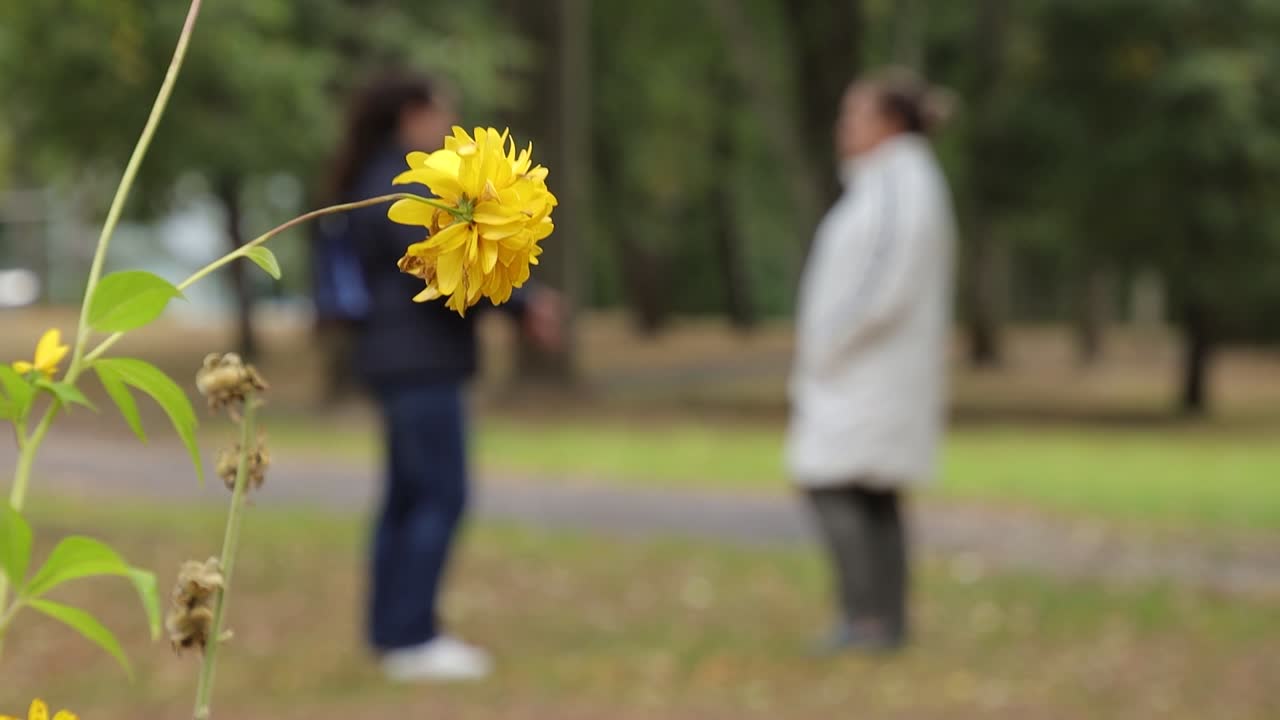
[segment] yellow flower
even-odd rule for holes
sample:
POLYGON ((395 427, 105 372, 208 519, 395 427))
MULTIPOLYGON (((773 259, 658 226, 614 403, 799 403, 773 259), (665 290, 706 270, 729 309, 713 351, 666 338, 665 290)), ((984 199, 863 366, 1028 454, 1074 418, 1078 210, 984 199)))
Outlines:
MULTIPOLYGON (((49 720, 48 707, 41 699, 34 699, 30 706, 28 714, 28 720, 49 720)), ((53 720, 78 720, 78 716, 66 710, 62 710, 53 716, 53 720)), ((0 720, 18 720, 9 716, 0 715, 0 720)))
POLYGON ((523 286, 543 249, 538 245, 554 228, 550 215, 558 201, 545 184, 547 168, 532 165, 532 144, 518 152, 509 132, 476 127, 473 136, 455 126, 443 149, 432 153, 412 152, 406 158, 410 169, 393 179, 396 184, 422 183, 438 198, 438 205, 405 198, 392 205, 387 214, 394 222, 425 227, 428 238, 409 247, 398 268, 425 281, 428 287, 413 299, 422 302, 448 296, 447 306, 461 314, 484 297, 497 304, 508 301, 514 288, 523 286))
POLYGON ((44 333, 37 345, 33 362, 17 361, 12 364, 13 369, 19 373, 24 375, 34 370, 38 371, 50 378, 58 371, 58 365, 70 349, 67 345, 62 344, 60 331, 56 329, 50 329, 44 333))

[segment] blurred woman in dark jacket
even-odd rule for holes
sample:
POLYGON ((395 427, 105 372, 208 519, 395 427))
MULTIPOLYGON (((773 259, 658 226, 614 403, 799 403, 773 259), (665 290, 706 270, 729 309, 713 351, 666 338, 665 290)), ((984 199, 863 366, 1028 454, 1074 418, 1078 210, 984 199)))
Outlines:
MULTIPOLYGON (((422 280, 399 272, 397 262, 408 245, 422 240, 422 229, 391 223, 384 207, 369 207, 335 217, 320 226, 317 238, 317 307, 321 316, 336 316, 352 327, 354 368, 377 400, 385 426, 387 482, 373 539, 368 636, 390 678, 401 680, 471 680, 487 675, 492 664, 487 653, 444 632, 437 606, 442 579, 468 498, 464 385, 477 369, 476 312, 462 317, 439 302, 416 303, 411 300, 421 290, 422 280)), ((426 188, 392 187, 391 180, 403 171, 408 150, 436 150, 455 121, 453 102, 424 78, 388 75, 357 94, 348 117, 344 143, 334 164, 331 193, 335 202, 346 202, 404 190, 428 195, 426 188)), ((554 297, 546 291, 531 290, 514 296, 502 309, 524 323, 525 330, 544 346, 558 345, 558 320, 554 297)))

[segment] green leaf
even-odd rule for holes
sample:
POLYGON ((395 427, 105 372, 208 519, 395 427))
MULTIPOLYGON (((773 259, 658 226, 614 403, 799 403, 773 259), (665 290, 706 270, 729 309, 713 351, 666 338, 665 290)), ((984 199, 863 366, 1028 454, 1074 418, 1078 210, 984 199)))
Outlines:
POLYGON ((201 482, 204 478, 204 470, 195 436, 195 431, 198 423, 194 409, 183 390, 158 368, 144 361, 130 358, 106 358, 95 361, 95 367, 106 367, 109 373, 115 373, 122 382, 147 394, 165 411, 190 454, 201 482))
POLYGON ((136 568, 131 568, 129 575, 130 579, 139 595, 147 618, 152 641, 160 638, 161 628, 161 618, 160 605, 156 578, 153 573, 136 568))
POLYGON ((36 382, 36 387, 47 390, 55 395, 61 402, 63 406, 80 405, 97 412, 97 408, 86 398, 80 390, 70 383, 62 382, 54 382, 39 378, 36 382))
POLYGON ((46 600, 33 599, 25 601, 26 605, 69 626, 110 654, 119 662, 132 680, 133 674, 129 661, 115 636, 95 618, 86 611, 66 605, 46 600))
POLYGON ((148 324, 160 316, 171 299, 182 296, 181 292, 169 282, 151 273, 143 271, 124 271, 105 276, 99 283, 90 302, 88 317, 89 323, 93 329, 104 332, 120 332, 132 330, 148 324))
POLYGON ((12 415, 6 414, 6 417, 18 418, 25 414, 35 396, 35 389, 29 381, 7 364, 0 364, 0 383, 8 399, 8 404, 12 406, 11 411, 12 415))
POLYGON ((25 597, 40 597, 64 582, 87 577, 109 575, 129 577, 133 569, 115 550, 101 541, 81 536, 70 536, 59 542, 43 565, 20 593, 25 597))
POLYGON ((56 546, 44 564, 30 581, 18 591, 24 601, 44 595, 65 582, 89 577, 114 576, 127 578, 137 591, 144 610, 153 639, 158 637, 160 629, 160 610, 155 576, 151 573, 131 566, 111 547, 95 539, 77 536, 64 539, 56 546))
POLYGON ((245 255, 276 280, 281 279, 282 275, 281 269, 278 261, 273 252, 265 246, 257 246, 247 251, 245 255))
POLYGON ((30 527, 21 515, 6 503, 0 502, 0 552, 0 569, 13 587, 20 587, 26 575, 31 553, 33 533, 30 527))
POLYGON ((128 425, 142 442, 146 443, 147 439, 136 404, 127 386, 116 371, 100 362, 94 363, 94 369, 107 393, 115 403, 128 425))

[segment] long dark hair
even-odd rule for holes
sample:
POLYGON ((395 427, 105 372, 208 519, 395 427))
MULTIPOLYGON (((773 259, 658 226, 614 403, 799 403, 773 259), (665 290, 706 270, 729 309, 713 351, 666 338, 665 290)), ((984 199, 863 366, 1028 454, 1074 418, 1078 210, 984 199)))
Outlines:
POLYGON ((352 189, 364 163, 377 151, 396 137, 402 113, 405 109, 432 105, 434 97, 434 87, 431 81, 421 76, 399 72, 383 74, 354 94, 347 113, 343 139, 332 164, 328 183, 325 189, 328 202, 341 202, 352 189))

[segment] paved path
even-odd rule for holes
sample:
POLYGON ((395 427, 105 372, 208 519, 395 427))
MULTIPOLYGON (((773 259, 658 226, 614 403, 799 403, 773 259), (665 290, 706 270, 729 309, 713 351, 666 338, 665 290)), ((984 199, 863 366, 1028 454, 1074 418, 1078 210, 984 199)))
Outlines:
MULTIPOLYGON (((1235 593, 1280 595, 1280 537, 1213 542, 1191 539, 1157 539, 1092 523, 1051 519, 1037 514, 931 502, 918 505, 913 514, 916 542, 927 554, 944 559, 959 579, 976 579, 989 570, 1021 570, 1121 582, 1165 582, 1235 593)), ((481 517, 556 529, 572 529, 631 536, 681 536, 742 543, 773 544, 809 541, 810 528, 799 504, 784 497, 715 492, 591 486, 541 478, 482 478, 477 505, 481 517)), ((106 438, 72 433, 51 438, 42 452, 38 470, 43 487, 84 497, 145 497, 158 501, 225 502, 226 492, 215 478, 202 490, 195 483, 189 463, 181 448, 160 445, 144 448, 129 438, 106 438)), ((305 505, 362 513, 373 501, 379 483, 377 469, 354 461, 292 455, 276 458, 266 489, 257 499, 264 504, 305 505)), ((12 450, 7 442, 0 449, 0 467, 12 466, 12 450)))

